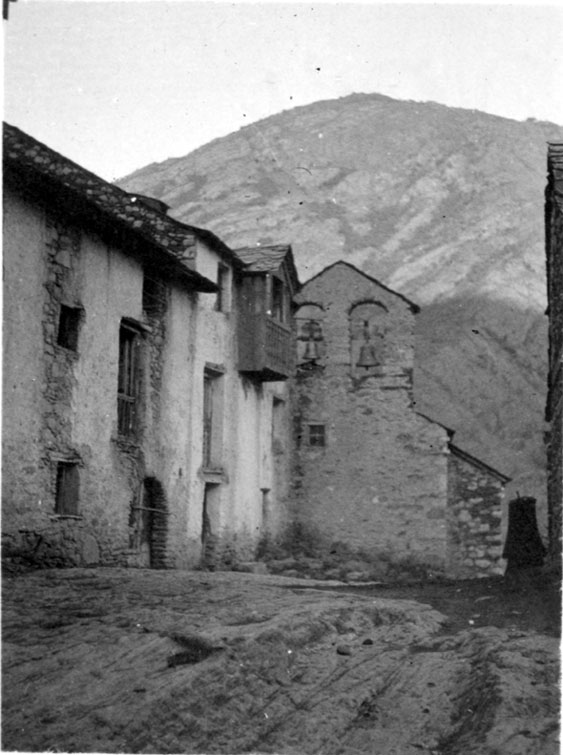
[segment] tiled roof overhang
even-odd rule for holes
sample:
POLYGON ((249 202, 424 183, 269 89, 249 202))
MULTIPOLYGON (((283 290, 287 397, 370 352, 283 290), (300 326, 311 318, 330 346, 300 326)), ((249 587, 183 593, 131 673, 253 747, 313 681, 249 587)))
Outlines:
POLYGON ((288 244, 279 244, 277 245, 269 245, 239 248, 234 250, 236 256, 244 266, 244 272, 250 274, 260 274, 276 272, 283 263, 286 262, 294 289, 298 290, 300 286, 298 276, 293 257, 292 247, 288 244))
POLYGON ((4 153, 3 157, 4 181, 54 209, 71 216, 73 220, 122 250, 193 290, 208 292, 217 292, 217 285, 191 268, 195 255, 197 233, 176 220, 145 205, 135 197, 84 169, 11 125, 4 123, 4 153))

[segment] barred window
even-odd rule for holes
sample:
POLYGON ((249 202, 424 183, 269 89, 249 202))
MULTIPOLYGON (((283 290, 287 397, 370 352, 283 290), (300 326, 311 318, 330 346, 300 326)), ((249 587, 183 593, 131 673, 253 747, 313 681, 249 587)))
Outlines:
POLYGON ((166 287, 163 281, 156 277, 156 272, 152 275, 145 272, 143 279, 142 300, 142 305, 143 311, 148 318, 161 314, 165 308, 166 300, 166 287))

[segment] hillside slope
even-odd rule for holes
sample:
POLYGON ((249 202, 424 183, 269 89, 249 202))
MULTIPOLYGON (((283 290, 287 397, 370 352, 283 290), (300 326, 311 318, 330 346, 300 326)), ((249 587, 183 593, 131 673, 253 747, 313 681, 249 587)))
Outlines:
POLYGON ((544 491, 543 411, 546 367, 546 342, 543 222, 546 140, 563 139, 563 127, 536 121, 517 122, 479 112, 451 108, 433 103, 404 102, 373 94, 325 101, 283 112, 209 144, 184 157, 150 165, 119 182, 124 189, 154 195, 171 205, 173 216, 214 231, 231 246, 291 242, 302 281, 337 259, 345 259, 423 306, 418 322, 416 393, 421 409, 456 430, 457 443, 515 478, 512 490, 537 496, 543 507, 544 491))

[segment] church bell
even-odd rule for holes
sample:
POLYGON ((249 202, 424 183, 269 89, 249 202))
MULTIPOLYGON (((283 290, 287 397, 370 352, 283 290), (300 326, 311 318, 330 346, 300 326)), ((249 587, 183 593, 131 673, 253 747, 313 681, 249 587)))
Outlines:
POLYGON ((311 339, 310 338, 307 342, 305 350, 303 356, 303 361, 312 362, 318 360, 320 357, 318 350, 317 342, 311 339))
POLYGON ((363 344, 360 349, 359 356, 356 365, 358 367, 367 369, 378 365, 379 363, 374 346, 369 342, 363 344))

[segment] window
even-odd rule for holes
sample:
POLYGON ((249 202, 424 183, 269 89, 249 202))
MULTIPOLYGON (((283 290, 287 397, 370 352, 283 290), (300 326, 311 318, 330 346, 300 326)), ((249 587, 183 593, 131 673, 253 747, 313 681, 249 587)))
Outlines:
POLYGON ((286 310, 284 284, 280 279, 273 277, 272 280, 272 306, 271 310, 273 318, 281 322, 284 322, 286 318, 286 310))
POLYGON ((78 515, 79 491, 79 473, 77 464, 74 462, 58 462, 57 467, 56 489, 55 504, 55 513, 62 515, 78 515))
POLYGON ((217 293, 215 308, 218 311, 224 312, 228 310, 229 303, 228 298, 229 268, 219 262, 217 272, 217 284, 219 289, 217 293))
POLYGON ((82 314, 82 309, 80 308, 61 305, 59 319, 57 339, 57 344, 72 351, 77 351, 79 330, 82 314))
POLYGON ((202 462, 203 468, 211 469, 220 467, 222 459, 222 373, 206 367, 204 372, 203 393, 203 458, 202 462))
POLYGON ((135 435, 137 407, 139 391, 139 332, 123 323, 120 328, 119 337, 118 399, 118 434, 125 436, 135 435))
POLYGON ((309 424, 308 428, 309 430, 309 434, 308 438, 310 446, 321 447, 325 447, 326 445, 325 424, 309 424))
POLYGON ((142 307, 144 312, 147 317, 158 315, 164 310, 166 298, 166 289, 164 283, 155 277, 145 273, 143 279, 142 302, 142 307))

